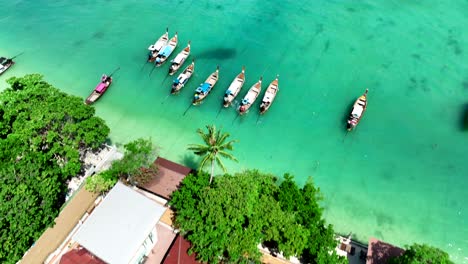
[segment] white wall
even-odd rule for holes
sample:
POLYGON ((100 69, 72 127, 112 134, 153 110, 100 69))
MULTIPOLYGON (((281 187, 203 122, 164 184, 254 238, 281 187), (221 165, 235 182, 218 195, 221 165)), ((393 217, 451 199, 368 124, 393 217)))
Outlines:
POLYGON ((129 264, 138 264, 141 259, 145 256, 146 256, 150 253, 154 246, 157 242, 158 238, 156 229, 155 225, 137 251, 132 259, 129 264))

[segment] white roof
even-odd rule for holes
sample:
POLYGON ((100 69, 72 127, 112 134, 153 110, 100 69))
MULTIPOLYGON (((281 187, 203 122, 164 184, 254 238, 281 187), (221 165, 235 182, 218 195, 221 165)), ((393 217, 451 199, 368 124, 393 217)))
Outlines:
POLYGON ((73 240, 77 242, 98 257, 104 261, 112 264, 129 263, 150 232, 161 218, 166 208, 160 205, 127 186, 118 182, 97 207, 74 236, 73 240))

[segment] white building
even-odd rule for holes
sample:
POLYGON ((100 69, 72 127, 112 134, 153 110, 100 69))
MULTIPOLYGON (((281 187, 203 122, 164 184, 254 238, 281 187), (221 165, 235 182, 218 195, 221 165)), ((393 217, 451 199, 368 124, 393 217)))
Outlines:
POLYGON ((72 239, 94 255, 107 263, 116 264, 127 264, 142 263, 153 248, 157 241, 156 225, 167 208, 160 205, 127 186, 118 182, 102 201, 100 205, 95 208, 93 212, 73 237, 72 239))

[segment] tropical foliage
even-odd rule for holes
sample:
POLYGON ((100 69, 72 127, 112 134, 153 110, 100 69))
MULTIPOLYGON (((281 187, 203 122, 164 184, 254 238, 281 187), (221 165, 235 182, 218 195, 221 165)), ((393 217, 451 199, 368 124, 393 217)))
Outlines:
POLYGON ((175 223, 182 233, 192 244, 191 252, 195 252, 199 260, 210 263, 244 263, 259 262, 260 253, 257 247, 260 243, 268 247, 273 251, 280 252, 286 256, 299 256, 312 263, 346 263, 334 254, 330 254, 336 246, 332 226, 326 225, 321 215, 323 211, 318 204, 320 197, 319 192, 309 181, 303 188, 299 188, 293 181, 291 176, 286 175, 285 179, 279 186, 275 177, 255 170, 251 170, 233 175, 226 174, 216 178, 212 185, 208 185, 210 176, 203 172, 196 176, 191 175, 185 178, 180 189, 174 193, 170 202, 175 211, 175 223))
POLYGON ((418 244, 414 244, 407 247, 405 252, 399 257, 393 259, 388 263, 393 264, 436 264, 434 263, 441 264, 453 264, 453 262, 449 260, 449 255, 445 252, 440 249, 428 245, 422 244, 423 245, 418 244))
POLYGON ((122 159, 114 161, 109 169, 86 179, 86 184, 85 186, 87 190, 98 193, 104 193, 111 189, 119 179, 126 183, 133 185, 143 185, 148 182, 158 169, 153 162, 156 155, 156 149, 150 139, 138 139, 124 145, 124 155, 122 159))
POLYGON ((109 129, 103 120, 95 116, 94 108, 84 105, 82 98, 68 95, 60 91, 44 81, 41 75, 33 74, 18 78, 14 77, 6 81, 11 86, 0 93, 0 246, 0 263, 16 263, 26 251, 48 226, 52 225, 64 200, 67 190, 66 181, 82 170, 81 156, 87 149, 96 149, 102 145, 109 133, 109 129))
POLYGON ((189 145, 188 149, 193 151, 197 155, 202 157, 199 167, 200 172, 206 165, 211 164, 211 171, 209 183, 211 183, 213 178, 214 170, 214 166, 216 162, 222 169, 226 173, 226 169, 222 161, 222 158, 237 161, 237 160, 233 155, 228 152, 233 150, 233 144, 237 141, 233 140, 227 141, 227 139, 230 135, 228 133, 224 133, 223 134, 221 130, 217 130, 214 125, 207 125, 207 133, 200 129, 197 130, 197 132, 203 140, 205 144, 193 144, 189 145))

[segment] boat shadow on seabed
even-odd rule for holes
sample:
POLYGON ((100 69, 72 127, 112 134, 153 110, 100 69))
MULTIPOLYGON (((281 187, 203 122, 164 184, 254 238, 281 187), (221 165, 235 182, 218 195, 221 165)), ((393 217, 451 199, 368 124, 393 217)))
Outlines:
POLYGON ((460 119, 460 129, 463 131, 468 132, 468 103, 464 103, 466 104, 462 105, 460 119))
MULTIPOLYGON (((341 114, 342 118, 340 122, 340 125, 345 124, 347 123, 350 111, 353 109, 353 106, 355 102, 354 100, 350 100, 346 108, 343 109, 343 113, 341 114)), ((349 131, 345 131, 345 134, 343 138, 342 143, 344 143, 346 138, 349 133, 349 131)))

